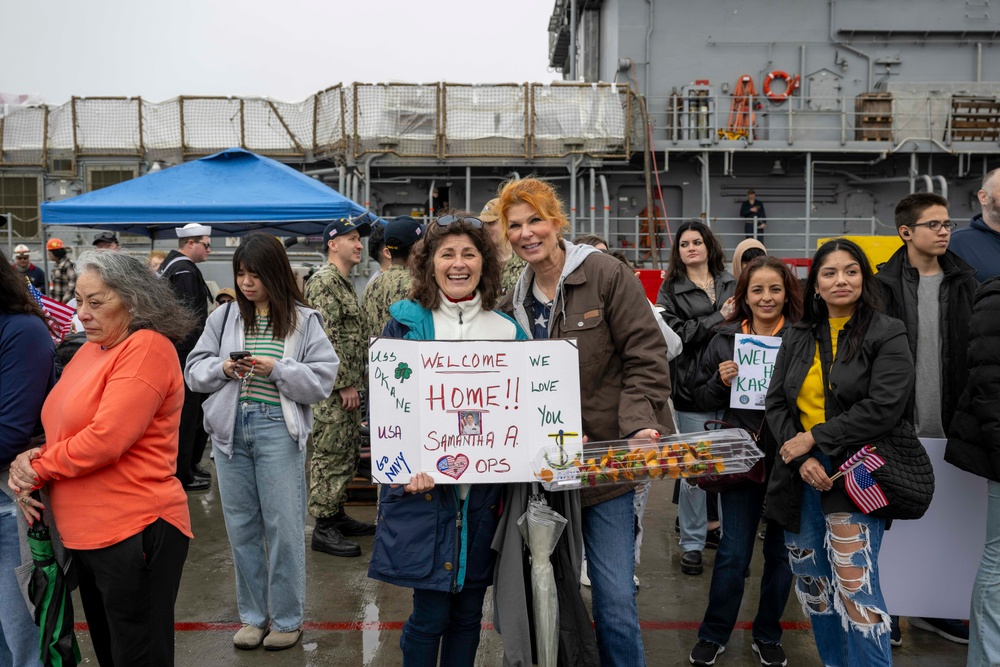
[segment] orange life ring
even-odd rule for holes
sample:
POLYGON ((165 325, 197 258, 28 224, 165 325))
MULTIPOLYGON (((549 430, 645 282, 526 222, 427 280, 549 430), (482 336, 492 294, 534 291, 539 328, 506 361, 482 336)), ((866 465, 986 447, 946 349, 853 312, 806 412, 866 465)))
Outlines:
POLYGON ((764 81, 763 88, 764 94, 772 101, 780 103, 786 100, 800 84, 800 79, 799 75, 792 76, 783 71, 776 70, 769 73, 764 81), (773 80, 782 79, 786 85, 785 90, 781 93, 772 93, 770 87, 773 80))

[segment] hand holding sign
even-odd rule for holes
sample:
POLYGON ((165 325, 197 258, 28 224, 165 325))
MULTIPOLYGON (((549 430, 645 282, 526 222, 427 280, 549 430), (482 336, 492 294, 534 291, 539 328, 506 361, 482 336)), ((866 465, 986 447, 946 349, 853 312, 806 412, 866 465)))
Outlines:
MULTIPOLYGON (((736 409, 764 410, 768 383, 773 372, 773 367, 782 339, 778 337, 747 335, 736 335, 733 363, 738 372, 729 376, 722 375, 724 385, 727 379, 732 387, 730 407, 736 409)), ((723 368, 720 364, 720 375, 723 368)), ((728 365, 726 369, 733 370, 728 365)))

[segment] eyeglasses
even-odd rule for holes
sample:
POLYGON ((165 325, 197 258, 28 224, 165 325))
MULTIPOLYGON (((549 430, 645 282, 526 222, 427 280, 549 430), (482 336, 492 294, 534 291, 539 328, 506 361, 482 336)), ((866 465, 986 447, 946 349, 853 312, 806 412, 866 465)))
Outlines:
POLYGON ((27 254, 15 254, 15 258, 18 259, 29 259, 31 255, 27 254))
POLYGON ((949 220, 943 221, 933 220, 935 221, 931 221, 920 223, 915 223, 909 226, 914 227, 926 226, 931 232, 939 232, 943 227, 950 231, 956 227, 957 227, 957 223, 949 220))
POLYGON ((483 224, 479 218, 473 217, 460 217, 452 215, 447 215, 437 219, 437 224, 440 226, 447 226, 456 222, 465 222, 474 227, 475 228, 482 228, 483 224))

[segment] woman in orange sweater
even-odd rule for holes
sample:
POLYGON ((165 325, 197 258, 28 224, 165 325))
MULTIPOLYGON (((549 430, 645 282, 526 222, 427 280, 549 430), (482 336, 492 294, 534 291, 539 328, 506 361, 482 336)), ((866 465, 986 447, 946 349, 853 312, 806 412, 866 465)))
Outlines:
POLYGON ((166 282, 157 279, 139 259, 111 251, 97 251, 80 256, 75 297, 88 342, 81 347, 46 400, 41 413, 47 444, 20 454, 11 465, 9 486, 16 493, 30 523, 38 519, 42 505, 27 495, 47 484, 51 508, 65 546, 72 551, 84 608, 96 654, 101 665, 173 665, 174 606, 191 532, 186 495, 175 473, 183 379, 173 341, 183 339, 194 323, 178 303, 166 282))

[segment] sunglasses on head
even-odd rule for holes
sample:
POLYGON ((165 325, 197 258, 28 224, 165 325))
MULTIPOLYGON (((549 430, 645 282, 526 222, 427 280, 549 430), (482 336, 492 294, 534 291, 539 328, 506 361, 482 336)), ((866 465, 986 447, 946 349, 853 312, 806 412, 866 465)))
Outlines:
POLYGON ((456 222, 465 222, 476 228, 482 228, 483 224, 479 218, 473 217, 462 217, 451 215, 444 215, 436 221, 439 226, 447 226, 456 222))

